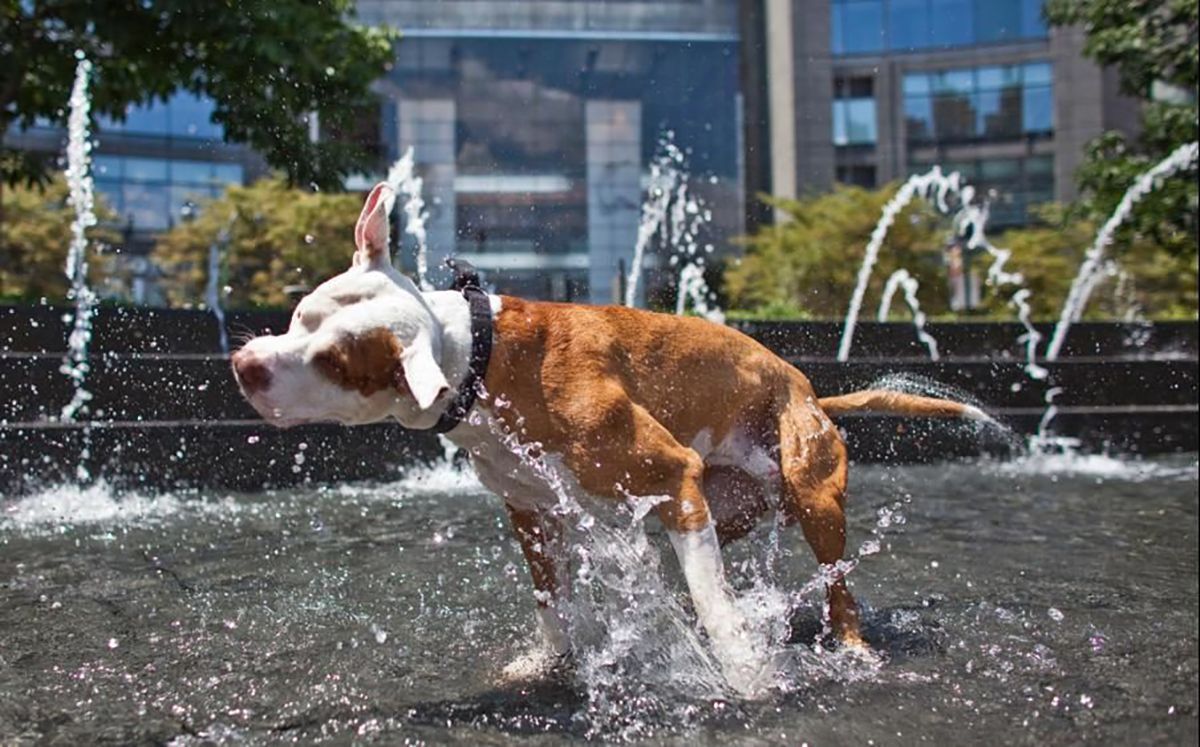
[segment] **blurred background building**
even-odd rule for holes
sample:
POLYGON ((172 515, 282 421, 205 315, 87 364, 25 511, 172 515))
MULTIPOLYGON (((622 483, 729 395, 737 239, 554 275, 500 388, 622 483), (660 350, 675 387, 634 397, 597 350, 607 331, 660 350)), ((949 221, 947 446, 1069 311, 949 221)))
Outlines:
MULTIPOLYGON (((429 209, 429 241, 434 260, 453 252, 474 262, 499 290, 538 298, 606 302, 616 299, 621 269, 631 258, 649 162, 667 132, 686 151, 693 184, 714 211, 710 239, 721 252, 733 251, 732 238, 774 218, 755 195, 789 196, 827 190, 837 181, 874 188, 939 163, 994 194, 993 224, 1027 223, 1033 204, 1073 197, 1075 171, 1087 140, 1107 129, 1133 129, 1138 109, 1117 95, 1115 76, 1082 59, 1082 31, 1046 29, 1039 0, 427 0, 359 0, 359 21, 401 29, 393 70, 376 84, 380 105, 360 135, 378 156, 378 172, 353 178, 347 187, 364 190, 408 147, 413 146, 429 209)), ((95 184, 121 216, 138 301, 154 303, 152 263, 146 257, 155 235, 187 217, 191 204, 266 173, 261 159, 243 146, 225 143, 209 102, 180 92, 166 102, 131 109, 125 123, 98 122, 95 184)), ((62 152, 63 132, 44 126, 9 136, 23 148, 62 152)), ((668 281, 651 269, 650 293, 668 281)), ((411 246, 400 260, 411 270, 411 246)))
POLYGON ((1082 58, 1082 29, 1048 29, 1041 16, 1042 0, 763 0, 741 3, 747 17, 742 45, 763 47, 765 76, 756 89, 747 89, 747 121, 760 123, 747 142, 770 142, 771 159, 747 174, 748 190, 784 195, 827 190, 834 181, 875 187, 935 165, 962 172, 970 182, 995 192, 991 223, 1001 226, 1028 222, 1030 205, 1074 198, 1073 173, 1082 160, 1085 143, 1107 129, 1133 130, 1138 119, 1138 106, 1118 95, 1116 75, 1082 58), (796 153, 792 168, 780 168, 790 152, 796 153))

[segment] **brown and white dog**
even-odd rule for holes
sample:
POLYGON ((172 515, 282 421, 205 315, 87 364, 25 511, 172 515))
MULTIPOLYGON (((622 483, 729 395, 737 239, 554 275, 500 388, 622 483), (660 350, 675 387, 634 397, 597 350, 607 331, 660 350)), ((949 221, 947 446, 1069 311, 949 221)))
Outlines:
MULTIPOLYGON (((831 627, 845 644, 862 645, 856 605, 843 579, 831 567, 842 558, 846 542, 843 505, 847 479, 847 450, 830 417, 863 410, 910 415, 988 419, 977 407, 880 389, 818 399, 805 375, 755 341, 730 328, 702 320, 625 308, 559 304, 491 296, 493 348, 474 413, 446 435, 470 453, 480 481, 503 500, 531 571, 543 634, 556 654, 570 649, 554 604, 560 589, 552 546, 559 533, 555 492, 501 441, 501 433, 514 434, 562 467, 575 488, 599 498, 661 497, 655 509, 677 553, 695 609, 717 652, 737 653, 745 629, 724 574, 719 545, 747 534, 766 511, 777 507, 785 524, 799 524, 819 563, 830 571, 827 593, 831 627)), ((472 345, 471 313, 462 292, 422 292, 391 265, 388 249, 388 214, 396 196, 385 183, 371 192, 357 224, 352 266, 299 301, 286 334, 253 338, 233 356, 233 370, 245 397, 266 420, 281 426, 317 421, 362 424, 391 418, 412 429, 429 429, 437 423, 468 374, 472 345)))

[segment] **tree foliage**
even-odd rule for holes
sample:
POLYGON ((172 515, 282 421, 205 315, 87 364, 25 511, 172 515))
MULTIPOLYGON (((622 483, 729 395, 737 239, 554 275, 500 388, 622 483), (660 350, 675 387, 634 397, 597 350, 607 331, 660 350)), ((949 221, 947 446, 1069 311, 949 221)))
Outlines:
POLYGON ((359 195, 315 193, 289 187, 280 179, 266 179, 249 186, 231 186, 222 197, 204 204, 198 218, 189 223, 181 223, 159 238, 152 255, 165 273, 161 283, 173 305, 190 305, 204 301, 210 247, 219 243, 223 252, 221 284, 228 289, 223 302, 230 307, 288 307, 287 287, 309 288, 349 267, 353 250, 354 227, 362 203, 359 195))
MULTIPOLYGON (((0 228, 0 299, 7 301, 63 301, 70 286, 64 272, 71 235, 70 228, 75 211, 67 204, 68 187, 60 176, 41 185, 23 185, 0 192, 0 215, 5 216, 0 228)), ((107 270, 104 253, 96 254, 95 248, 103 249, 118 238, 113 231, 100 225, 90 229, 89 274, 93 282, 107 270)), ((111 214, 97 195, 97 215, 104 220, 111 219, 111 214)))
MULTIPOLYGON (((64 123, 78 50, 94 63, 93 112, 122 120, 128 106, 166 98, 179 88, 211 97, 217 103, 213 119, 224 127, 226 139, 251 145, 294 183, 330 188, 339 187, 345 174, 364 165, 362 149, 336 138, 314 144, 309 140, 307 115, 317 111, 323 132, 349 131, 363 108, 372 102, 369 85, 384 72, 392 57, 392 32, 358 27, 347 20, 353 8, 353 0, 214 0, 141 0, 137 2, 98 2, 94 0, 0 0, 0 144, 11 123, 26 127, 41 118, 64 123)), ((44 177, 46 163, 9 151, 0 153, 0 177, 9 183, 44 177)))
MULTIPOLYGON (((845 314, 869 238, 886 202, 896 193, 895 185, 878 191, 839 185, 831 193, 797 199, 767 199, 770 204, 787 213, 790 220, 765 227, 745 240, 746 252, 739 262, 732 263, 725 274, 725 290, 733 307, 754 316, 839 318, 845 314)), ((925 203, 917 199, 899 215, 880 254, 865 301, 864 310, 875 310, 887 278, 895 269, 907 268, 926 289, 921 296, 928 312, 941 314, 948 306, 941 252, 948 224, 925 203)))
MULTIPOLYGON (((887 201, 897 192, 895 184, 876 191, 838 185, 832 193, 795 200, 769 200, 787 213, 792 220, 763 228, 745 240, 746 254, 727 268, 724 285, 734 317, 842 319, 852 295, 870 235, 887 201)), ((1039 212, 1039 224, 990 236, 992 243, 1013 253, 1004 269, 1023 274, 1035 319, 1056 320, 1071 283, 1099 226, 1060 206, 1048 205, 1039 212)), ((1197 264, 1146 237, 1136 237, 1128 244, 1123 265, 1128 277, 1121 284, 1113 277, 1097 290, 1087 311, 1088 318, 1124 318, 1135 307, 1148 317, 1166 318, 1195 317, 1197 306, 1197 264)), ((899 215, 883 245, 865 297, 861 318, 874 318, 887 277, 897 269, 906 268, 920 283, 918 296, 923 310, 933 318, 959 318, 950 309, 950 291, 942 252, 951 231, 950 219, 938 215, 925 201, 917 200, 899 215)), ((972 316, 1011 320, 1016 312, 1009 302, 1017 286, 991 287, 983 284, 981 306, 972 316)), ((971 269, 984 281, 991 258, 985 255, 974 258, 971 269)), ((911 316, 898 294, 891 305, 893 319, 906 319, 911 316)))
MULTIPOLYGON (((1086 161, 1076 175, 1083 197, 1076 209, 1079 215, 1100 222, 1110 215, 1134 180, 1180 145, 1198 140, 1196 91, 1200 73, 1197 46, 1198 9, 1195 0, 1047 0, 1045 11, 1049 22, 1056 25, 1082 24, 1086 32, 1084 53, 1100 64, 1116 66, 1123 93, 1143 100, 1142 133, 1134 142, 1117 132, 1107 132, 1089 144, 1086 161)), ((1131 221, 1118 236, 1113 251, 1119 255, 1140 235, 1179 255, 1196 258, 1198 194, 1194 174, 1167 181, 1138 206, 1131 221)))

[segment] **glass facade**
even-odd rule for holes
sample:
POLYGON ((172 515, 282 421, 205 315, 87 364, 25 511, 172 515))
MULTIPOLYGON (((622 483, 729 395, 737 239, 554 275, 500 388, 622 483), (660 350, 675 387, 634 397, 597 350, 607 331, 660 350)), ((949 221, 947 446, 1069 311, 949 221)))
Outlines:
POLYGON ((873 79, 869 77, 856 77, 835 79, 833 109, 833 142, 837 146, 874 145, 878 139, 877 126, 876 101, 873 95, 873 79))
POLYGON ((135 230, 164 230, 181 219, 183 204, 217 196, 230 184, 241 184, 244 176, 241 164, 193 160, 153 158, 137 156, 119 156, 99 154, 94 157, 93 168, 96 189, 104 195, 108 204, 126 224, 131 223, 135 230))
POLYGON ((907 141, 912 144, 961 142, 979 140, 995 141, 1033 136, 1048 136, 1054 131, 1052 67, 1043 61, 1020 65, 967 68, 905 74, 903 84, 903 101, 907 141))
POLYGON ((128 134, 221 140, 224 134, 223 128, 212 120, 214 105, 210 99, 184 91, 178 91, 165 101, 156 101, 146 105, 129 106, 124 122, 101 116, 98 122, 100 132, 119 132, 128 134))
POLYGON ((412 145, 431 197, 431 251, 437 237, 485 271, 497 290, 546 298, 594 300, 611 297, 610 284, 616 269, 597 274, 596 263, 613 265, 632 253, 640 211, 642 179, 661 138, 668 132, 686 154, 693 185, 715 207, 714 240, 740 231, 737 43, 727 42, 677 42, 577 39, 465 38, 412 38, 399 45, 397 63, 391 75, 394 123, 384 122, 396 153, 412 145))
POLYGON ((849 55, 941 49, 1046 37, 1047 31, 1042 16, 1042 0, 831 0, 831 49, 835 55, 849 55))
MULTIPOLYGON (((944 161, 939 164, 945 173, 956 171, 962 174, 965 181, 986 193, 991 193, 989 225, 1008 226, 1026 223, 1031 219, 1029 208, 1054 200, 1054 161, 1052 155, 1038 155, 1020 158, 975 159, 963 161, 944 161)), ((915 162, 910 165, 910 173, 924 173, 934 164, 915 162)))

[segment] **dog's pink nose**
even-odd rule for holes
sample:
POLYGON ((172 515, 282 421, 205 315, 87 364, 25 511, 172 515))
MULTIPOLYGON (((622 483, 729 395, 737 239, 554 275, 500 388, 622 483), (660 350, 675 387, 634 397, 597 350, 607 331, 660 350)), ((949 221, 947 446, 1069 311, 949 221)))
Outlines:
POLYGON ((261 359, 245 350, 239 350, 231 357, 235 376, 247 395, 266 390, 270 385, 272 376, 267 366, 261 359))

